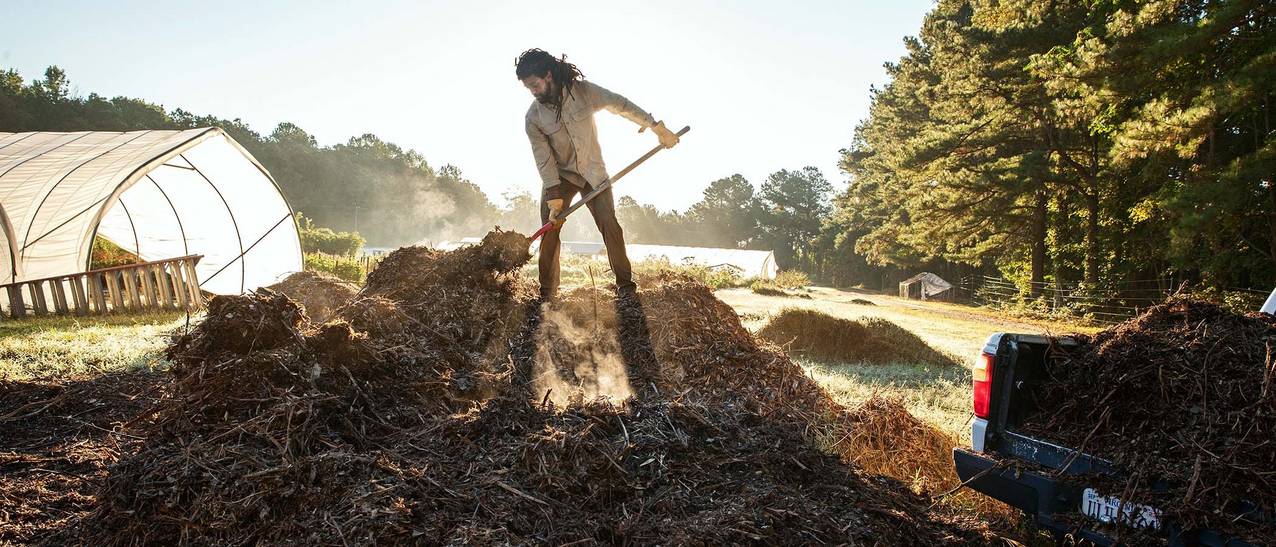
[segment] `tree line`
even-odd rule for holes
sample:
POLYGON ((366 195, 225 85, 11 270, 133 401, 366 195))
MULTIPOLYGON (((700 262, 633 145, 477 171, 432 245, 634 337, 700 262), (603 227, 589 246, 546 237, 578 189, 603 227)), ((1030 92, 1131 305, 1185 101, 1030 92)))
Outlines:
MULTIPOLYGON (((274 176, 292 207, 306 218, 310 228, 357 232, 372 246, 389 246, 481 236, 496 225, 529 233, 539 227, 539 197, 527 192, 503 196, 504 204, 496 205, 455 166, 430 167, 421 153, 384 141, 371 133, 351 138, 343 144, 319 146, 314 137, 294 123, 282 122, 268 134, 258 133, 241 121, 193 114, 179 108, 170 111, 141 99, 124 97, 106 98, 92 92, 86 97, 73 96, 66 72, 54 65, 40 78, 27 82, 14 70, 0 71, 0 132, 173 129, 219 126, 255 156, 274 176)), ((809 167, 795 171, 779 170, 762 183, 759 191, 740 174, 710 182, 701 199, 685 211, 663 211, 625 196, 618 200, 617 211, 631 242, 776 250, 782 265, 797 267, 802 260, 811 262, 812 243, 831 207, 832 186, 817 169, 809 167)), ((599 240, 599 235, 586 215, 579 215, 565 226, 566 240, 599 240)), ((535 177, 529 161, 529 177, 535 177)))
POLYGON ((849 189, 835 198, 835 213, 825 229, 841 253, 829 253, 825 266, 852 280, 880 268, 959 267, 998 273, 1035 292, 1050 283, 1078 282, 1097 287, 1171 275, 1211 287, 1271 287, 1276 281, 1276 141, 1273 137, 1272 97, 1276 79, 1276 3, 1254 0, 1133 2, 1078 0, 940 0, 926 17, 918 36, 906 39, 907 55, 888 66, 890 82, 872 92, 871 115, 857 127, 851 145, 842 152, 841 167, 850 175, 849 189))
MULTIPOLYGON (((971 274, 1004 276, 1033 295, 1054 283, 1113 288, 1134 280, 1174 278, 1213 288, 1270 287, 1276 283, 1276 141, 1273 137, 1272 97, 1276 79, 1276 3, 1258 0, 1169 0, 1162 2, 1067 0, 938 0, 915 37, 905 38, 906 55, 886 65, 890 81, 873 90, 869 116, 858 124, 839 161, 849 185, 838 193, 818 169, 779 170, 756 184, 736 174, 710 182, 699 201, 682 211, 663 211, 625 196, 616 206, 630 242, 775 250, 781 267, 801 269, 824 283, 882 288, 924 269, 952 279, 971 274)), ((421 155, 368 134, 334 146, 320 146, 301 128, 286 122, 262 136, 238 121, 171 111, 135 98, 71 97, 65 73, 52 66, 42 78, 27 83, 12 70, 0 74, 0 131, 222 127, 268 167, 295 208, 322 226, 363 232, 371 246, 406 244, 428 237, 478 236, 494 225, 528 231, 539 225, 539 195, 515 192, 496 205, 454 167, 432 168, 421 155)), ((565 239, 597 240, 597 234, 586 214, 566 225, 565 239)))

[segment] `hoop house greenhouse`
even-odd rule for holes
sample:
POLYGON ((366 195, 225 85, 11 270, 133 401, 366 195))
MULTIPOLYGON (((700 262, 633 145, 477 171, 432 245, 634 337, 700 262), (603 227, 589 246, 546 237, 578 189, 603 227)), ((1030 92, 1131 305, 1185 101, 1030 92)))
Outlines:
POLYGON ((303 267, 300 241, 291 210, 272 176, 246 151, 219 128, 121 132, 52 132, 0 133, 0 285, 88 271, 95 239, 101 237, 146 262, 202 254, 195 269, 199 289, 216 294, 236 294, 269 284, 303 267))

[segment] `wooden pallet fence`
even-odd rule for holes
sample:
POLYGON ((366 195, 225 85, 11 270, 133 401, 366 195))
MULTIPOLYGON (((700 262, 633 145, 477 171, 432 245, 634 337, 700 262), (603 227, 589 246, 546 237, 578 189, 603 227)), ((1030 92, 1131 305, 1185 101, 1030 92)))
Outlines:
POLYGON ((194 268, 203 255, 189 255, 169 259, 114 267, 0 285, 0 295, 7 300, 0 305, 0 314, 16 319, 28 316, 61 315, 102 315, 110 313, 136 313, 151 310, 200 310, 205 305, 194 268))

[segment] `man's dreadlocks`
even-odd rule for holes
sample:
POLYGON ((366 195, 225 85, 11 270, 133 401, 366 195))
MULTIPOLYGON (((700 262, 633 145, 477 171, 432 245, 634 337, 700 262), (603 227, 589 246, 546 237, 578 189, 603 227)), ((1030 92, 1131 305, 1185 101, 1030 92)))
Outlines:
POLYGON ((566 61, 566 55, 556 58, 544 50, 533 48, 522 53, 516 60, 516 77, 521 80, 529 76, 537 76, 541 77, 552 73, 554 85, 557 86, 550 95, 551 105, 557 110, 560 117, 563 99, 564 95, 571 95, 574 84, 583 77, 583 73, 573 64, 566 61))

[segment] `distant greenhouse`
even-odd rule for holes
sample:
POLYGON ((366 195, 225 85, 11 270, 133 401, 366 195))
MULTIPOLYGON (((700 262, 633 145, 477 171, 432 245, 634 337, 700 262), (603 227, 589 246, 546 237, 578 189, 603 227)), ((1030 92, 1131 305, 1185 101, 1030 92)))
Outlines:
MULTIPOLYGON (((636 262, 662 259, 674 264, 698 265, 713 268, 729 268, 738 272, 742 277, 751 278, 773 279, 778 271, 773 251, 750 250, 660 245, 627 244, 626 249, 631 261, 636 262)), ((607 253, 603 244, 594 242, 562 241, 563 253, 589 256, 604 259, 607 253)), ((467 237, 458 242, 448 242, 440 244, 440 248, 450 249, 465 245, 478 243, 481 239, 476 237, 467 237)))

